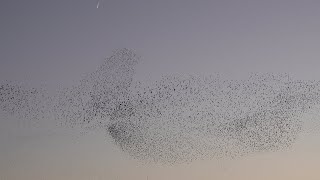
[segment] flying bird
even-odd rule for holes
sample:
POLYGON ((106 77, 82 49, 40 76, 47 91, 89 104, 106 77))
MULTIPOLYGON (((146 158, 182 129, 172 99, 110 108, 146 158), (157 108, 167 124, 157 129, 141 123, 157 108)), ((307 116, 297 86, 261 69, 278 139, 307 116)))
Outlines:
POLYGON ((97 4, 97 10, 100 6, 100 5, 103 1, 104 0, 99 0, 97 4), (100 2, 101 2, 101 3, 100 4, 100 2))

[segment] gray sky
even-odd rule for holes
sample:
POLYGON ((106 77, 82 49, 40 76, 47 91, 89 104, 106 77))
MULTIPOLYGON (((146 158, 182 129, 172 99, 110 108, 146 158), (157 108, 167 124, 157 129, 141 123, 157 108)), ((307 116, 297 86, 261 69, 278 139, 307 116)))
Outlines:
POLYGON ((97 0, 33 0, 25 1, 19 0, 11 1, 3 0, 1 4, 0 18, 1 28, 0 57, 1 61, 0 74, 1 78, 25 78, 41 80, 51 83, 69 83, 73 80, 78 79, 82 73, 91 71, 102 61, 103 57, 110 55, 112 50, 123 47, 132 48, 142 55, 145 60, 139 73, 151 73, 156 75, 171 72, 220 72, 232 75, 254 71, 261 71, 290 72, 294 75, 309 78, 314 78, 317 72, 319 52, 319 37, 320 24, 318 20, 320 15, 320 3, 316 1, 281 0, 273 1, 244 0, 203 1, 177 0, 173 1, 165 0, 160 1, 134 0, 104 0, 99 9, 96 8, 97 0))
MULTIPOLYGON (((71 85, 75 81, 79 80, 82 74, 93 70, 108 56, 116 49, 125 47, 135 49, 143 58, 143 62, 139 65, 137 76, 141 78, 156 77, 163 74, 179 72, 190 73, 203 73, 208 74, 218 72, 235 78, 242 77, 251 72, 287 72, 298 78, 315 79, 320 79, 319 64, 320 50, 320 1, 312 0, 210 0, 206 1, 196 0, 105 0, 100 2, 100 6, 97 10, 97 0, 0 0, 0 80, 10 79, 21 80, 26 79, 36 82, 46 82, 54 89, 58 84, 71 85)), ((140 170, 128 165, 127 169, 131 169, 131 175, 138 179, 144 173, 135 173, 140 170)), ((97 156, 92 155, 91 163, 98 162, 100 168, 103 164, 97 156)), ((170 170, 162 172, 170 172, 168 176, 179 177, 181 173, 176 174, 170 170)), ((162 171, 150 170, 159 179, 162 171)), ((25 148, 27 152, 32 152, 32 144, 25 148)), ((90 148, 84 151, 94 151, 90 148)), ((307 174, 311 176, 310 168, 307 174)), ((203 177, 213 177, 208 174, 203 177)), ((118 163, 119 168, 124 164, 118 163)), ((247 166, 254 167, 253 163, 247 166)), ((106 155, 106 161, 110 158, 106 155)), ((21 149, 19 153, 23 154, 21 149)))

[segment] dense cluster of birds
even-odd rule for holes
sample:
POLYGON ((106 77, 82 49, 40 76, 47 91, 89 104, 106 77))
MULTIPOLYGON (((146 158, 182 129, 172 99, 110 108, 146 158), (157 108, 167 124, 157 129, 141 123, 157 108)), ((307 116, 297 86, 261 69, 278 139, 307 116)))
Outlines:
POLYGON ((167 75, 152 83, 139 82, 134 80, 135 67, 141 58, 130 49, 119 49, 98 68, 94 72, 87 74, 77 85, 60 90, 54 97, 47 96, 44 90, 31 88, 10 82, 2 83, 0 87, 0 108, 4 111, 24 119, 37 122, 48 116, 53 117, 61 126, 80 127, 86 130, 104 129, 112 138, 119 148, 133 157, 147 162, 168 163, 181 163, 200 159, 241 156, 253 153, 274 151, 291 147, 303 129, 303 121, 302 116, 320 103, 320 81, 295 80, 286 74, 252 74, 247 80, 230 80, 222 78, 218 75, 207 76, 185 75, 167 75))

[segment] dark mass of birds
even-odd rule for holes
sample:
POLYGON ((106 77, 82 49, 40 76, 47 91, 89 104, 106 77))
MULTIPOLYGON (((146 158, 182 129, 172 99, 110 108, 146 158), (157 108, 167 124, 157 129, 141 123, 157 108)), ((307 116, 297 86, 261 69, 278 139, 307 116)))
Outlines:
POLYGON ((61 90, 53 97, 47 96, 45 90, 32 88, 10 82, 3 82, 0 87, 0 107, 5 112, 36 123, 50 114, 61 126, 80 127, 86 130, 104 129, 120 149, 135 158, 145 162, 168 163, 182 163, 202 159, 226 157, 236 157, 254 153, 275 151, 292 147, 302 129, 304 121, 301 116, 320 103, 320 81, 293 80, 288 74, 253 74, 246 80, 226 80, 217 75, 207 76, 185 75, 168 75, 150 84, 134 81, 135 67, 141 58, 132 50, 126 49, 115 50, 111 57, 105 59, 104 63, 95 71, 85 76, 77 85, 61 90))

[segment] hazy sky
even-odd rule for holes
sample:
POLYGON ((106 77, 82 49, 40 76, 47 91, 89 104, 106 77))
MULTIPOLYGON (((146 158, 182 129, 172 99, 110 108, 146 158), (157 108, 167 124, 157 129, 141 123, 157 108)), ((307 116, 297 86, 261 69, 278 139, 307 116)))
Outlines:
MULTIPOLYGON (((93 71, 102 61, 104 57, 110 56, 113 50, 125 47, 134 49, 141 55, 143 60, 137 70, 137 77, 143 79, 156 78, 163 74, 180 72, 187 73, 201 73, 208 74, 218 72, 234 78, 244 77, 251 72, 287 72, 298 78, 319 80, 320 52, 320 1, 312 0, 210 0, 206 1, 176 0, 100 0, 100 5, 97 9, 98 0, 0 0, 0 80, 10 79, 15 80, 28 80, 36 83, 45 82, 53 89, 60 85, 68 86, 80 79, 82 74, 93 71)), ((0 155, 0 173, 9 179, 37 179, 48 177, 44 179, 111 179, 116 178, 137 180, 148 175, 150 179, 235 179, 239 180, 256 179, 320 179, 317 168, 320 164, 320 144, 316 143, 320 136, 310 137, 308 141, 303 141, 291 152, 279 152, 222 163, 208 162, 197 162, 191 165, 165 168, 161 167, 148 167, 137 165, 134 160, 127 160, 116 147, 106 141, 102 134, 92 134, 72 144, 60 137, 41 137, 45 140, 39 140, 38 135, 28 139, 5 143, 11 144, 0 155), (9 152, 10 156, 5 157, 9 152)), ((0 115, 0 124, 7 120, 6 116, 0 115)), ((25 134, 30 134, 28 130, 21 130, 25 134)))

